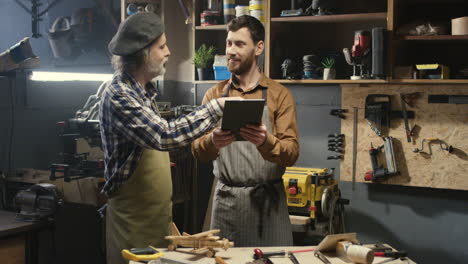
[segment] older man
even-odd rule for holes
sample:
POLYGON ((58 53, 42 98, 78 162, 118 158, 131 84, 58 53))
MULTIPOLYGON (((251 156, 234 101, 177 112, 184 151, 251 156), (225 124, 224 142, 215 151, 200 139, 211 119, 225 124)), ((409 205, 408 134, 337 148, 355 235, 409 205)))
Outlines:
POLYGON ((163 23, 155 13, 139 13, 131 16, 121 23, 116 34, 108 45, 109 50, 113 55, 112 62, 116 71, 112 80, 103 92, 99 114, 103 150, 105 157, 105 177, 106 181, 103 191, 108 197, 108 203, 106 221, 107 263, 112 264, 124 263, 120 250, 151 245, 161 247, 167 245, 163 237, 168 234, 169 224, 172 220, 172 186, 168 150, 186 145, 212 128, 221 117, 224 100, 211 100, 188 115, 169 122, 160 117, 155 101, 156 91, 151 79, 164 74, 170 52, 166 42, 163 23))

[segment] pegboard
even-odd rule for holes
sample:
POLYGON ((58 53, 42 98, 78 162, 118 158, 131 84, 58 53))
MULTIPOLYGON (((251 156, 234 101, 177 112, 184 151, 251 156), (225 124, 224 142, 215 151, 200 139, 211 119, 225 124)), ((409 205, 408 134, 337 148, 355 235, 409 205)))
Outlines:
MULTIPOLYGON (((400 93, 407 93, 420 92, 420 96, 415 102, 414 107, 406 106, 407 111, 415 111, 415 118, 409 120, 410 127, 417 125, 416 133, 411 143, 407 142, 403 118, 391 119, 390 127, 385 134, 394 138, 393 142, 399 175, 393 176, 382 183, 391 184, 448 189, 468 190, 468 104, 428 104, 428 94, 468 95, 468 85, 439 85, 433 84, 429 85, 411 84, 413 85, 380 84, 372 85, 342 85, 342 108, 349 109, 346 118, 341 121, 341 131, 345 136, 344 156, 341 162, 341 180, 352 181, 353 142, 353 107, 358 107, 356 173, 356 182, 365 182, 364 178, 365 172, 372 169, 369 153, 371 143, 376 147, 382 145, 383 141, 370 127, 364 117, 365 99, 368 94, 386 94, 391 95, 392 110, 401 110, 400 93), (442 150, 438 143, 431 144, 432 155, 417 153, 412 152, 416 148, 421 148, 421 141, 425 138, 438 138, 455 148, 452 154, 442 150)), ((385 164, 385 155, 382 151, 379 157, 379 164, 385 164)), ((429 145, 425 143, 425 151, 429 145)))

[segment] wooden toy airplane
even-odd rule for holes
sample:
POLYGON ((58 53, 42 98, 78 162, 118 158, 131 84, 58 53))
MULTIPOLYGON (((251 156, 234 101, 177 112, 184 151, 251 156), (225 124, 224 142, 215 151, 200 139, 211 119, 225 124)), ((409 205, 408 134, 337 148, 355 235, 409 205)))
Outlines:
POLYGON ((213 248, 223 248, 225 251, 229 248, 234 246, 234 243, 225 238, 221 240, 219 236, 213 236, 221 231, 219 229, 211 230, 204 232, 191 235, 186 233, 185 232, 181 235, 176 225, 172 222, 170 225, 172 236, 165 236, 165 239, 170 240, 170 244, 168 246, 168 250, 172 251, 176 250, 178 246, 185 247, 191 247, 194 249, 189 252, 196 254, 204 254, 208 257, 214 257, 216 252, 213 248))

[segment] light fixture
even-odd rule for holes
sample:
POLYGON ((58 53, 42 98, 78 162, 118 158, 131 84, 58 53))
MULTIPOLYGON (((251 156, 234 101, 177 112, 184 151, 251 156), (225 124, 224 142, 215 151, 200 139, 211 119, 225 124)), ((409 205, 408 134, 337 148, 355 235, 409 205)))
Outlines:
POLYGON ((85 73, 62 72, 49 72, 33 71, 30 79, 36 81, 106 81, 112 79, 113 74, 107 74, 85 73))

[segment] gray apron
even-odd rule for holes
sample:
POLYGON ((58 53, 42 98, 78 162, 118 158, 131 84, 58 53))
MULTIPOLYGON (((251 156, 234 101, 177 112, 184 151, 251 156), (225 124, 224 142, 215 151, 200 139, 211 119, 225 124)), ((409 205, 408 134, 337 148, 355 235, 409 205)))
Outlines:
MULTIPOLYGON (((220 150, 218 159, 213 162, 214 168, 213 172, 218 181, 215 190, 211 223, 211 229, 221 229, 220 236, 234 241, 236 247, 267 246, 293 246, 292 232, 282 180, 285 168, 279 165, 265 160, 258 151, 255 145, 247 141, 236 141, 220 150)), ((262 122, 271 134, 272 128, 266 102, 262 118, 262 122)), ((267 100, 267 88, 261 88, 263 98, 267 100)), ((224 95, 228 97, 230 85, 224 95)))
MULTIPOLYGON (((151 149, 144 149, 135 171, 123 185, 118 189, 116 193, 109 198, 106 214, 106 232, 107 254, 107 264, 114 264, 129 263, 121 256, 121 250, 139 247, 146 247, 149 245, 156 247, 166 247, 168 244, 164 237, 169 234, 169 224, 172 220, 172 181, 171 177, 169 153, 151 149)), ((153 109, 157 112, 157 107, 153 105, 153 109)))

